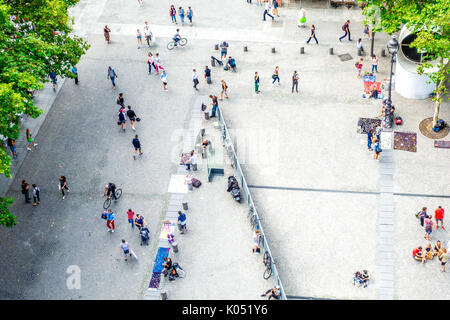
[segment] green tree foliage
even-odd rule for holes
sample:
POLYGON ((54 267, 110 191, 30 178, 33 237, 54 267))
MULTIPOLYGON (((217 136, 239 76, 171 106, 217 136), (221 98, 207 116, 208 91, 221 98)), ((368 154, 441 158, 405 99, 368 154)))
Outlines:
POLYGON ((436 103, 433 124, 434 125, 439 117, 440 104, 448 93, 445 84, 449 76, 450 44, 450 0, 358 0, 362 3, 366 4, 363 13, 369 21, 377 21, 379 27, 377 31, 383 30, 390 34, 396 32, 405 24, 411 32, 416 35, 416 39, 411 43, 411 47, 416 47, 419 51, 427 53, 425 60, 417 68, 418 73, 427 75, 436 86, 434 99, 436 103))
MULTIPOLYGON (((34 103, 31 92, 42 88, 44 83, 48 80, 48 75, 51 71, 60 76, 75 77, 71 71, 72 66, 76 65, 89 46, 84 40, 71 34, 72 28, 72 20, 68 14, 67 9, 79 0, 0 0, 0 60, 0 135, 4 138, 18 139, 20 131, 20 121, 22 116, 26 115, 36 118, 43 112, 34 103)), ((0 174, 10 177, 11 158, 4 148, 0 148, 0 174)), ((2 199, 0 203, 0 225, 14 226, 10 219, 14 219, 11 214, 8 218, 4 218, 8 211, 9 199, 2 199)))

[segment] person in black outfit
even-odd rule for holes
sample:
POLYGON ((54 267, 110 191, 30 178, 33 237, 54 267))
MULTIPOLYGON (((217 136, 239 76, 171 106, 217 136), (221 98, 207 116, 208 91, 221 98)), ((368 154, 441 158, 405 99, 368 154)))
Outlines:
POLYGON ((29 194, 29 190, 30 186, 29 185, 26 181, 27 180, 23 180, 21 186, 22 190, 22 194, 26 195, 25 196, 25 199, 26 203, 30 203, 31 201, 29 194))
POLYGON ((173 264, 171 258, 165 257, 162 259, 165 261, 162 265, 164 268, 162 272, 165 276, 166 277, 169 273, 172 268, 173 264))
POLYGON ((205 70, 204 72, 206 81, 208 82, 206 83, 211 83, 211 69, 208 68, 208 66, 205 66, 205 70))
POLYGON ((134 149, 133 159, 136 160, 136 155, 138 149, 139 151, 139 155, 141 155, 143 154, 141 150, 141 146, 140 142, 138 138, 138 135, 135 135, 135 137, 132 141, 133 147, 134 145, 135 151, 134 149))
POLYGON ((117 104, 123 107, 124 106, 124 102, 123 93, 119 93, 119 96, 117 100, 117 104))
POLYGON ((127 115, 130 120, 130 124, 133 130, 137 130, 135 128, 136 115, 135 113, 131 108, 131 106, 128 106, 127 115))
POLYGON ((66 177, 64 176, 60 176, 59 183, 59 187, 62 193, 62 199, 65 199, 65 195, 64 190, 67 190, 69 192, 71 191, 67 185, 66 177))

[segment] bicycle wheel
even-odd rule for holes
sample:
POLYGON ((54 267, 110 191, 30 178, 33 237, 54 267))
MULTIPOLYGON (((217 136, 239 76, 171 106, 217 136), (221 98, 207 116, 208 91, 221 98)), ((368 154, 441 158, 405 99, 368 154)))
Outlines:
POLYGON ((174 47, 175 46, 173 41, 172 41, 168 43, 167 48, 168 50, 172 50, 174 47))
POLYGON ((103 207, 105 210, 108 209, 111 203, 111 199, 109 198, 107 198, 104 202, 103 207))
POLYGON ((263 262, 266 267, 269 266, 270 266, 271 262, 271 258, 268 252, 266 251, 264 254, 263 258, 263 262))
POLYGON ((272 274, 272 269, 269 267, 268 266, 264 272, 263 277, 266 280, 270 278, 272 274))
POLYGON ((118 188, 117 190, 116 188, 116 191, 115 195, 118 200, 121 196, 122 194, 122 189, 118 188))
POLYGON ((179 42, 179 43, 181 46, 185 46, 187 43, 187 39, 185 38, 181 38, 179 42))

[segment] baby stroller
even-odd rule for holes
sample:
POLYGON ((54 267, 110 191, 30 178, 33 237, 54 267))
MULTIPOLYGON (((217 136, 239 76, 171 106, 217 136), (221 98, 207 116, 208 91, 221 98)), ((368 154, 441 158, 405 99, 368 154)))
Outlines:
POLYGON ((140 229, 140 238, 141 240, 140 245, 144 245, 142 244, 148 245, 149 235, 149 229, 145 226, 140 229))

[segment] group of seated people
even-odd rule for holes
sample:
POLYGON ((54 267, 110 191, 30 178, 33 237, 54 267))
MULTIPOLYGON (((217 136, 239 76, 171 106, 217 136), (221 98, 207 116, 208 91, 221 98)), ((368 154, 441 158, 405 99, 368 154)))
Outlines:
POLYGON ((438 256, 438 259, 444 253, 446 253, 446 249, 442 247, 442 243, 438 240, 435 245, 433 250, 431 243, 428 243, 428 244, 424 251, 421 245, 413 249, 412 255, 415 260, 420 261, 424 264, 428 258, 428 260, 433 260, 434 256, 438 256))
POLYGON ((367 270, 363 270, 362 272, 358 271, 354 273, 353 278, 353 284, 356 286, 360 286, 362 283, 365 289, 368 285, 368 282, 370 278, 370 276, 367 270))
MULTIPOLYGON (((186 170, 190 170, 190 166, 193 165, 197 164, 196 160, 196 156, 194 150, 190 151, 192 152, 182 154, 180 164, 184 164, 186 166, 186 170)), ((195 171, 195 168, 194 169, 195 171)))

